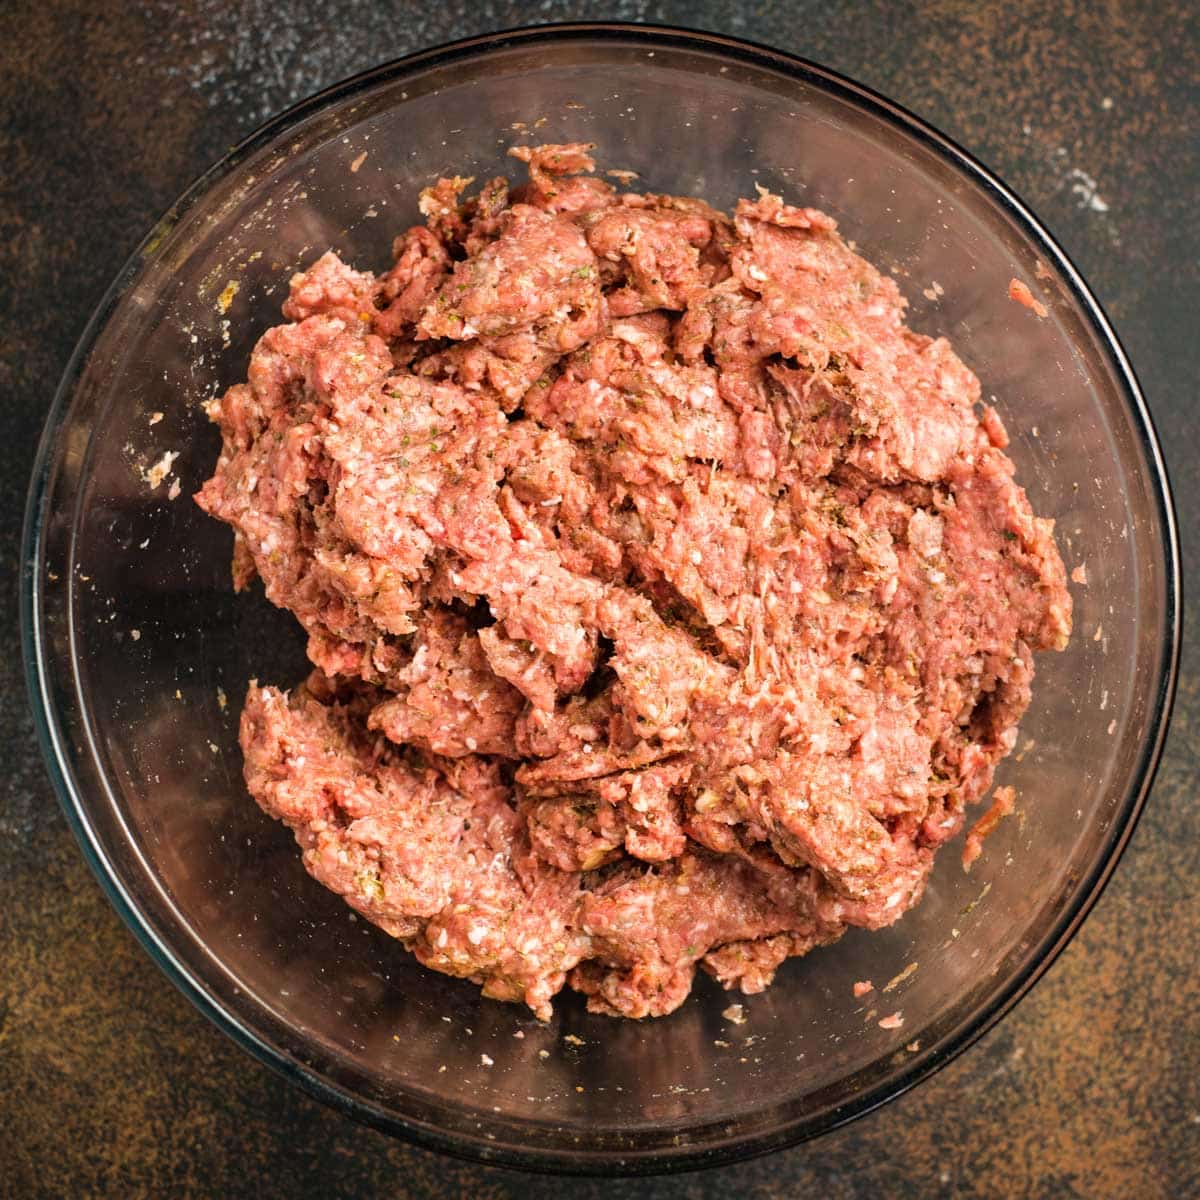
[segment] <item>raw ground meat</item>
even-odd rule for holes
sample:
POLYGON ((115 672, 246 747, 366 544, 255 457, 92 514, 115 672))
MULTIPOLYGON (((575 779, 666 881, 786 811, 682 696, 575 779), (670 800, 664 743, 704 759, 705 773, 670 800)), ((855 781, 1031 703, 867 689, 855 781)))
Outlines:
POLYGON ((967 806, 983 798, 1029 701, 1034 651, 1066 645, 1072 607, 1050 522, 1036 518, 1014 477, 1003 426, 948 343, 908 330, 897 285, 849 250, 828 217, 764 192, 726 217, 697 199, 623 193, 593 175, 588 146, 520 148, 531 180, 513 191, 499 178, 468 199, 469 180, 444 178, 420 196, 426 223, 397 237, 392 268, 374 277, 327 254, 293 280, 283 323, 261 337, 244 382, 210 405, 224 448, 198 503, 235 529, 235 586, 261 576, 268 597, 302 622, 315 672, 291 693, 252 684, 240 726, 249 790, 266 812, 292 827, 310 873, 434 969, 476 981, 488 996, 524 1002, 543 1018, 564 983, 586 994, 592 1010, 635 1017, 668 1013, 686 998, 697 967, 749 994, 765 988, 783 959, 836 939, 847 926, 887 926, 918 900, 937 848, 961 830, 967 806))

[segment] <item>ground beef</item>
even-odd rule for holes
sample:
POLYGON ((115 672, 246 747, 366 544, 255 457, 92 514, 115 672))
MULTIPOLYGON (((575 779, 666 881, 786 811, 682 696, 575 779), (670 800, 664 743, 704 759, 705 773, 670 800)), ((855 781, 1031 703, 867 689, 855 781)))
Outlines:
POLYGON ((235 586, 261 576, 268 598, 292 611, 306 630, 314 674, 290 693, 252 684, 240 724, 249 790, 265 811, 292 827, 310 873, 434 969, 476 981, 490 997, 522 1001, 543 1017, 565 983, 586 994, 592 1010, 635 1017, 668 1013, 686 998, 697 966, 742 992, 761 991, 783 959, 836 939, 847 926, 887 926, 918 900, 937 848, 961 829, 967 806, 983 798, 1029 701, 1034 651, 1066 645, 1072 607, 1050 522, 1036 518, 1014 476, 999 415, 979 406, 979 383, 946 342, 908 330, 897 285, 847 248, 829 217, 763 192, 727 216, 694 199, 620 192, 594 175, 588 146, 520 148, 531 179, 512 193, 501 178, 468 197, 469 179, 442 179, 420 196, 426 223, 398 237, 391 269, 374 277, 327 254, 292 281, 283 324, 266 332, 252 355, 247 379, 210 404, 224 447, 198 503, 235 529, 235 586))

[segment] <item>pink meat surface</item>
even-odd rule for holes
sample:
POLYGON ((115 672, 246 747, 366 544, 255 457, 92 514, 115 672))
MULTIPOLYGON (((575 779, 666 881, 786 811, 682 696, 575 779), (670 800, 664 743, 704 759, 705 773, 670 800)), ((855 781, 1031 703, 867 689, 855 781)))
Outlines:
POLYGON ((764 989, 783 959, 836 939, 847 926, 887 926, 919 899, 937 848, 961 830, 968 806, 983 798, 1029 701, 1035 651, 1066 646, 1072 607, 1050 523, 1035 516, 1015 478, 1002 423, 948 343, 909 331, 897 285, 847 248, 829 217, 765 193, 724 216, 697 199, 623 193, 593 176, 588 145, 520 149, 531 180, 511 193, 501 178, 468 197, 469 180, 443 178, 420 196, 426 222, 395 239, 393 267, 376 277, 327 254, 293 280, 283 323, 259 340, 246 379, 210 405, 224 448, 198 503, 234 529, 235 586, 261 577, 268 597, 302 622, 315 672, 291 694, 253 684, 241 718, 248 788, 260 806, 293 829, 309 872, 434 969, 473 980, 491 997, 524 1002, 543 1017, 564 984, 585 993, 592 1010, 633 1017, 666 1014, 686 999, 697 967, 745 993, 764 989))

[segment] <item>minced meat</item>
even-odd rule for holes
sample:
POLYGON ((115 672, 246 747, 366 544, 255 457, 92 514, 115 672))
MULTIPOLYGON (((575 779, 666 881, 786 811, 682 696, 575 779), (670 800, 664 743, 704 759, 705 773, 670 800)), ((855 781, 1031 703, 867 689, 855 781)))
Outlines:
POLYGON ((983 798, 1029 701, 1034 651, 1066 645, 1072 607, 1050 522, 1035 517, 1014 477, 1003 425, 948 342, 908 330, 898 286, 849 249, 829 217, 763 192, 726 215, 693 198, 620 192, 594 175, 587 145, 514 150, 529 166, 527 184, 441 179, 419 198, 426 222, 395 239, 393 267, 377 277, 328 254, 293 279, 282 323, 261 337, 243 382, 210 405, 224 448, 198 503, 235 529, 235 586, 260 576, 268 597, 304 626, 314 673, 292 692, 252 684, 240 722, 246 781, 259 805, 293 829, 309 872, 434 969, 473 980, 491 997, 524 1002, 543 1018, 564 983, 586 994, 593 1011, 636 1017, 668 1013, 686 998, 697 966, 745 993, 763 989, 783 959, 836 939, 847 926, 887 926, 918 900, 937 848, 960 831, 967 806, 983 798))

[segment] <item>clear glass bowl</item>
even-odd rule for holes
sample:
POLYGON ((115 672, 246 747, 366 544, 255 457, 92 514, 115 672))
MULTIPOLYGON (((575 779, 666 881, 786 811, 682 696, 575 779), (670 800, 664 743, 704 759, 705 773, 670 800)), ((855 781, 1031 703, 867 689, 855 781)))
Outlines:
POLYGON ((1131 833, 1160 751, 1174 680, 1180 614, 1176 539, 1165 472, 1134 376, 1098 305, 1062 253, 1013 194, 950 142, 887 101, 813 64, 724 38, 630 26, 571 26, 496 35, 419 54, 337 86, 270 122, 200 180, 157 225, 108 292, 80 343, 51 410, 31 486, 25 544, 23 625, 33 703, 54 783, 88 859, 120 912, 175 984, 237 1041, 324 1100, 381 1128, 468 1157, 564 1171, 650 1171, 723 1162, 807 1138, 860 1114, 930 1074, 997 1020, 1052 961, 1093 903, 1131 833), (848 937, 785 967, 767 993, 744 1001, 744 1024, 721 1016, 736 997, 705 983, 671 1018, 636 1024, 587 1015, 576 998, 563 997, 546 1027, 519 1008, 479 999, 475 986, 430 973, 305 875, 288 831, 266 819, 244 793, 236 734, 239 701, 251 676, 288 685, 304 673, 301 637, 291 617, 229 588, 230 534, 190 502, 218 453, 200 401, 242 377, 255 338, 277 318, 288 274, 331 246, 360 267, 385 264, 391 237, 416 218, 416 191, 440 173, 488 176, 514 168, 504 148, 528 141, 596 141, 604 166, 635 169, 646 189, 699 194, 724 207, 759 184, 832 213, 870 261, 896 272, 918 330, 949 335, 1015 433, 1013 453, 1036 510, 1056 518, 1067 566, 1086 564, 1087 585, 1074 587, 1077 632, 1067 653, 1040 657, 1033 704, 999 780, 1017 787, 1021 819, 1004 822, 969 876, 953 846, 942 855, 922 903, 891 930, 848 937), (1010 278, 1023 279, 1051 311, 1041 320, 1007 296, 1010 278), (920 964, 891 994, 855 1000, 855 980, 887 981, 920 964), (902 1029, 881 1030, 877 1017, 901 1010, 902 1029))

